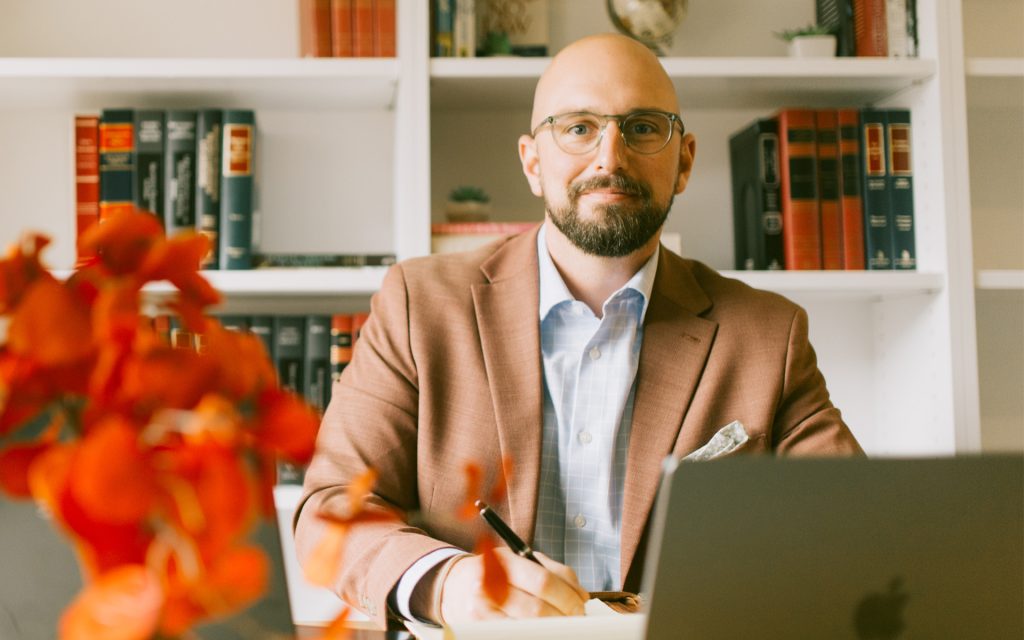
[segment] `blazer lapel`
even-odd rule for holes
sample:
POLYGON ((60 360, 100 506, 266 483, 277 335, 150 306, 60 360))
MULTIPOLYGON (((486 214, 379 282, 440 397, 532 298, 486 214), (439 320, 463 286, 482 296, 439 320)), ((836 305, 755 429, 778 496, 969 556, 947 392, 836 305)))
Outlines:
POLYGON ((510 524, 524 539, 531 540, 534 526, 540 470, 543 410, 542 395, 542 365, 540 352, 538 260, 536 252, 537 230, 511 239, 480 267, 489 281, 472 286, 477 324, 489 389, 493 400, 501 454, 512 458, 512 472, 507 480, 510 524))
POLYGON ((682 423, 703 370, 717 330, 717 323, 697 316, 711 306, 711 302, 692 275, 684 260, 662 249, 652 296, 645 318, 643 340, 638 369, 633 419, 628 449, 624 491, 620 557, 621 575, 625 580, 650 512, 660 477, 661 460, 672 452, 682 423))

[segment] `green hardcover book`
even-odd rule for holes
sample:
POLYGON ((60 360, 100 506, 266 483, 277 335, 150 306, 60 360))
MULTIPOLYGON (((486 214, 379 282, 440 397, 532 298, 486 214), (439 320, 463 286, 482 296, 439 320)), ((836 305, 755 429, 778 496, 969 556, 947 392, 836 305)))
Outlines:
POLYGON ((332 382, 340 379, 342 372, 351 360, 352 356, 353 336, 352 331, 353 319, 351 314, 339 313, 333 315, 331 319, 331 331, 330 362, 332 382))
POLYGON ((778 126, 776 118, 761 118, 729 138, 731 180, 732 184, 735 266, 736 270, 779 270, 783 268, 782 218, 780 210, 780 187, 778 126))
MULTIPOLYGON (((304 391, 303 362, 305 354, 305 318, 301 316, 276 316, 273 320, 274 361, 281 387, 302 395, 304 391)), ((278 461, 278 484, 302 484, 303 469, 284 461, 278 461)))
POLYGON ((861 112, 861 146, 863 174, 863 190, 862 203, 864 215, 865 251, 866 265, 869 270, 887 270, 892 268, 893 242, 891 227, 890 199, 887 182, 887 156, 885 146, 887 119, 886 111, 872 108, 863 108, 861 112))
POLYGON ((221 172, 222 111, 218 109, 203 109, 197 113, 197 173, 195 198, 197 230, 209 238, 211 249, 200 265, 205 269, 217 269, 219 265, 219 247, 221 172))
POLYGON ((916 270, 912 157, 911 148, 911 115, 908 109, 889 109, 887 115, 888 120, 886 140, 886 151, 888 160, 887 184, 889 192, 893 246, 893 268, 901 270, 916 270))
POLYGON ((196 136, 196 112, 192 110, 171 110, 166 112, 165 172, 166 177, 164 213, 165 229, 168 237, 182 230, 195 229, 196 136))
POLYGON ((101 113, 99 124, 99 220, 102 221, 119 212, 134 210, 134 193, 136 162, 134 127, 134 111, 130 109, 104 109, 101 113))
POLYGON ((221 269, 250 269, 252 264, 252 236, 254 180, 253 167, 255 136, 255 121, 254 112, 250 110, 225 110, 223 114, 221 178, 221 205, 219 253, 219 264, 221 269))
POLYGON ((164 195, 164 112, 157 110, 139 110, 135 114, 136 179, 134 193, 135 204, 140 209, 154 214, 163 224, 164 195))
POLYGON ((227 330, 241 332, 245 332, 249 331, 249 316, 228 314, 230 315, 221 315, 217 317, 222 327, 227 330))
POLYGON ((248 330, 255 335, 260 338, 264 345, 268 357, 272 362, 274 359, 273 322, 273 317, 266 315, 253 315, 248 318, 248 330))
POLYGON ((307 402, 322 416, 330 400, 331 394, 331 377, 330 364, 331 342, 331 315, 308 315, 305 319, 305 339, 303 365, 303 393, 307 402))

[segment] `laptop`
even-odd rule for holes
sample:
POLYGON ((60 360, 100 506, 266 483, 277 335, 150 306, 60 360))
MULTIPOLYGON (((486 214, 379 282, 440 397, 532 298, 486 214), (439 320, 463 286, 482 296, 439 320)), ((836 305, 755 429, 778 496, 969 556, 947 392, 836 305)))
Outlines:
POLYGON ((1024 456, 944 458, 940 459, 777 459, 766 457, 735 458, 706 463, 667 462, 655 507, 642 590, 648 597, 646 640, 765 638, 893 639, 932 638, 1024 638, 1024 456))

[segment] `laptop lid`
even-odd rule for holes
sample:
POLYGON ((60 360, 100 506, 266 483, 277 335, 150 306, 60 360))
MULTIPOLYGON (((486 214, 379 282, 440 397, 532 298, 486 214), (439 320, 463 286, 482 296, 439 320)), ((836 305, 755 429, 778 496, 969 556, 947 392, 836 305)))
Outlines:
POLYGON ((648 640, 735 638, 1024 638, 1024 456, 902 460, 737 458, 703 463, 666 463, 652 526, 642 591, 650 596, 648 640))

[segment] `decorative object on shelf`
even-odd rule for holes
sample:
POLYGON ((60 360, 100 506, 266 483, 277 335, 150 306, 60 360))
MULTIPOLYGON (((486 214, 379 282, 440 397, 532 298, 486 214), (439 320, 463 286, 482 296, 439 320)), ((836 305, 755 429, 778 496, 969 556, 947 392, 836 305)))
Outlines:
POLYGON ((502 31, 490 31, 484 37, 481 48, 481 55, 486 56, 494 57, 501 56, 509 56, 513 55, 511 42, 508 34, 502 31))
POLYGON ((816 24, 809 24, 805 26, 776 32, 775 36, 788 43, 788 52, 790 57, 819 58, 835 57, 837 50, 837 42, 834 27, 816 24))
POLYGON ((643 43, 658 55, 664 55, 661 46, 671 47, 673 33, 685 17, 688 6, 688 0, 605 0, 611 22, 623 33, 643 43))
POLYGON ((39 258, 49 239, 29 233, 0 262, 0 311, 8 329, 0 347, 0 489, 12 497, 34 499, 71 541, 80 563, 84 588, 62 615, 57 631, 61 639, 96 638, 152 639, 188 636, 193 626, 240 610, 255 602, 266 588, 270 566, 262 550, 246 541, 258 517, 274 514, 275 461, 309 462, 319 419, 297 395, 280 389, 273 367, 258 337, 226 330, 204 314, 221 296, 197 271, 210 240, 193 231, 165 240, 160 220, 148 213, 118 212, 79 239, 95 256, 62 282, 53 276, 39 258), (165 340, 157 323, 141 313, 143 285, 165 279, 179 291, 177 296, 154 310, 180 315, 178 335, 165 340))
POLYGON ((473 186, 458 186, 450 192, 445 208, 446 218, 451 222, 482 222, 489 220, 490 208, 489 197, 482 188, 473 186))
POLYGON ((479 32, 485 34, 497 33, 507 35, 511 54, 518 56, 541 57, 549 55, 549 35, 548 0, 478 0, 477 6, 479 13, 479 32))

